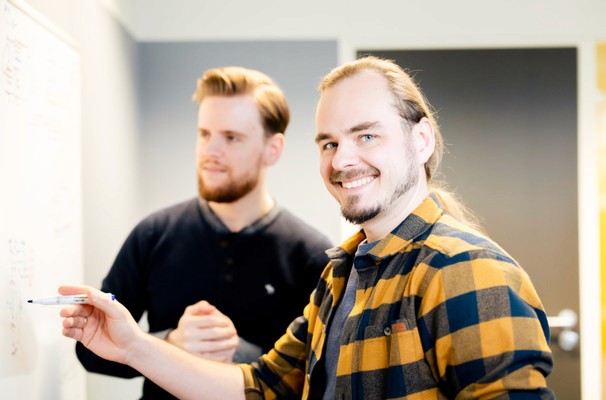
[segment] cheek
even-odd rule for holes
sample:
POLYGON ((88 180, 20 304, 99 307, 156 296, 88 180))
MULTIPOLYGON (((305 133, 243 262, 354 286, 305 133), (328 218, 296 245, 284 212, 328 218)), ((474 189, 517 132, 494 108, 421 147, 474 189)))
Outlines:
POLYGON ((327 157, 320 156, 320 165, 319 170, 320 174, 325 181, 328 181, 328 177, 329 177, 332 170, 331 158, 327 157))
POLYGON ((202 160, 202 153, 201 149, 199 145, 196 145, 195 152, 195 159, 197 163, 200 163, 202 160))
POLYGON ((195 153, 197 158, 199 158, 202 156, 204 148, 204 142, 199 139, 197 139, 195 145, 195 153))

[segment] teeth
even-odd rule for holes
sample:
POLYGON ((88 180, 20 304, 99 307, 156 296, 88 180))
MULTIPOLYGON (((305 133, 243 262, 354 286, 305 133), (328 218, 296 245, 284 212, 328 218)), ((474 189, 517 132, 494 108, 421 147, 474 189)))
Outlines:
POLYGON ((373 178, 375 177, 367 177, 354 181, 346 182, 342 182, 342 186, 347 189, 350 189, 359 187, 368 183, 375 179, 373 178))

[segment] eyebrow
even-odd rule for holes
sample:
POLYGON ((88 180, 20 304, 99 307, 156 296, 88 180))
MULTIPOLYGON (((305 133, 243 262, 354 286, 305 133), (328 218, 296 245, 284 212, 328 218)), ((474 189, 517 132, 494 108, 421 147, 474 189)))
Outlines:
MULTIPOLYGON (((366 121, 358 124, 352 127, 347 130, 347 134, 351 134, 379 127, 381 127, 381 123, 378 121, 366 121)), ((317 143, 324 140, 329 139, 335 135, 328 133, 318 133, 315 138, 315 142, 317 143)))
MULTIPOLYGON (((224 135, 233 135, 245 137, 246 135, 247 134, 239 131, 231 130, 227 129, 229 130, 221 130, 217 133, 224 135)), ((198 128, 198 132, 210 132, 210 130, 205 128, 198 128)))

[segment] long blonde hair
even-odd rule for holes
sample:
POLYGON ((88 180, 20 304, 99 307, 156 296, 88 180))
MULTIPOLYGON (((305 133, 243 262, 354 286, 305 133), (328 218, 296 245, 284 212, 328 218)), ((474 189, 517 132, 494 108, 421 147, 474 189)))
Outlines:
POLYGON ((478 219, 472 211, 465 207, 456 194, 448 188, 444 180, 439 177, 438 170, 444 150, 444 144, 435 113, 422 92, 411 76, 393 61, 371 56, 366 56, 333 69, 330 73, 326 75, 320 84, 318 91, 322 92, 339 82, 362 71, 369 70, 379 72, 387 79, 388 85, 396 100, 396 107, 405 128, 415 124, 425 117, 431 122, 435 135, 435 150, 425 164, 424 168, 429 190, 437 195, 441 201, 446 212, 461 222, 473 228, 480 229, 480 225, 478 219))

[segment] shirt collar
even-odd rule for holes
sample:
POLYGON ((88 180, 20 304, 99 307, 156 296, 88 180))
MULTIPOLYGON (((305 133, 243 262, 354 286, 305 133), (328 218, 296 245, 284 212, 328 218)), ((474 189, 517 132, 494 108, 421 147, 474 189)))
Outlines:
MULTIPOLYGON (((277 217, 281 210, 276 201, 275 204, 269 212, 251 224, 239 231, 238 234, 247 235, 251 235, 256 233, 263 229, 274 221, 277 217)), ((208 204, 208 202, 198 197, 199 208, 203 216, 216 231, 221 234, 228 234, 232 233, 212 210, 208 204)))
MULTIPOLYGON (((384 258, 400 252, 407 246, 424 233, 444 214, 443 207, 438 197, 435 193, 431 193, 425 200, 388 235, 376 243, 366 254, 377 261, 384 258)), ((362 241, 366 239, 362 229, 336 248, 331 249, 326 253, 332 258, 342 257, 348 255, 353 255, 362 241)))

